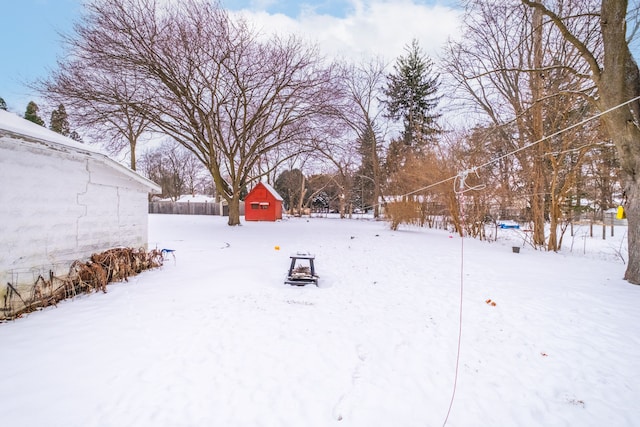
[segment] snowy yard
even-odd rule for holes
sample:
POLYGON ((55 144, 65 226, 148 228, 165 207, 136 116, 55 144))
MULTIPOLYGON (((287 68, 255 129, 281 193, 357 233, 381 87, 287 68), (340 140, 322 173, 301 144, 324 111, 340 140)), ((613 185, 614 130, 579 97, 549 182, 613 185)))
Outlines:
MULTIPOLYGON (((464 284, 462 338, 457 391, 447 426, 637 426, 640 418, 640 287, 623 282, 624 264, 613 254, 620 242, 577 235, 573 251, 555 255, 525 247, 516 255, 508 239, 492 243, 463 239, 440 230, 402 228, 393 232, 381 221, 294 218, 275 223, 247 223, 231 229, 222 217, 150 215, 150 246, 175 250, 175 261, 169 256, 164 267, 109 286, 107 294, 89 294, 0 326, 0 363, 5 370, 0 379, 1 424, 8 426, 58 426, 62 427, 125 426, 442 426, 453 390, 458 338, 461 278, 464 284), (292 252, 314 252, 321 286, 294 287, 282 284, 292 252)), ((620 240, 625 230, 615 230, 620 240)))

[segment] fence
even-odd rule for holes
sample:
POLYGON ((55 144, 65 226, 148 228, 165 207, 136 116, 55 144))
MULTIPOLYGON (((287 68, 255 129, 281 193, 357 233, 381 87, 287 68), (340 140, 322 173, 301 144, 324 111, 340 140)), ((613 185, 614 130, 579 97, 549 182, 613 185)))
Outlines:
MULTIPOLYGON (((149 202, 149 213, 156 214, 196 215, 207 215, 228 216, 228 207, 226 204, 213 202, 181 202, 161 201, 149 202)), ((244 202, 240 202, 240 215, 244 215, 244 202)))

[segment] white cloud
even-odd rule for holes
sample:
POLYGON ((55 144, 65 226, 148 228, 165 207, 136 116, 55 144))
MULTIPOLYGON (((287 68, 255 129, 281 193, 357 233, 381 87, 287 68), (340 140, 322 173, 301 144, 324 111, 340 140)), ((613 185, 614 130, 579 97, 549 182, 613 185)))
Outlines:
POLYGON ((404 48, 414 38, 418 39, 421 47, 427 55, 436 61, 441 48, 448 38, 457 36, 461 17, 461 11, 449 7, 434 5, 423 5, 410 0, 391 0, 352 1, 352 9, 348 11, 344 17, 317 14, 313 8, 303 8, 299 16, 292 18, 285 15, 246 10, 240 13, 265 33, 295 33, 312 42, 317 42, 322 52, 331 57, 344 57, 356 60, 363 57, 379 56, 388 62, 393 62, 400 55, 404 55, 404 48))

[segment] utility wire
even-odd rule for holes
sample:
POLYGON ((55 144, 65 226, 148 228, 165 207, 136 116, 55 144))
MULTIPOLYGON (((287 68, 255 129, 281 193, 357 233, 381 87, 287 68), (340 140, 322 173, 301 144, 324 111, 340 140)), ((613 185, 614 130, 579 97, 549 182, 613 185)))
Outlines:
POLYGON ((633 97, 634 98, 603 111, 565 128, 543 137, 538 140, 525 145, 504 155, 491 160, 472 169, 477 169, 485 167, 505 158, 527 149, 544 141, 559 135, 572 129, 585 124, 593 120, 611 112, 623 106, 631 103, 640 100, 640 96, 633 97))
POLYGON ((443 423, 443 427, 445 427, 451 413, 456 394, 458 378, 461 349, 463 325, 464 276, 464 201, 465 203, 464 195, 465 191, 480 188, 466 188, 465 180, 470 172, 477 172, 478 169, 488 166, 502 159, 529 148, 544 141, 590 121, 623 106, 640 99, 640 95, 634 98, 595 115, 547 136, 485 163, 467 170, 460 172, 455 176, 446 179, 406 194, 409 195, 432 187, 454 179, 459 179, 460 183, 460 187, 459 191, 454 190, 459 197, 459 201, 461 217, 461 226, 462 230, 461 247, 460 280, 459 322, 458 336, 454 380, 451 397, 446 416, 443 423))
MULTIPOLYGON (((503 159, 532 147, 546 140, 559 135, 572 129, 583 125, 593 120, 611 112, 623 106, 631 103, 640 100, 640 95, 622 103, 594 115, 572 125, 548 135, 505 154, 501 156, 497 157, 477 166, 468 169, 467 172, 473 172, 479 169, 486 167, 503 159)), ((434 183, 399 196, 400 197, 405 197, 428 189, 455 179, 459 177, 460 173, 458 174, 434 183)))

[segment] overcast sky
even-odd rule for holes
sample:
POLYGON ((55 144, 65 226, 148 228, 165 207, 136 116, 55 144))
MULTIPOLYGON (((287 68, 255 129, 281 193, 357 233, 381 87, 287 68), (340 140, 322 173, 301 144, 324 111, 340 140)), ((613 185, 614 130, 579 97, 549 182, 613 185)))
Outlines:
MULTIPOLYGON (((296 33, 311 41, 317 42, 324 53, 332 57, 346 57, 355 60, 371 56, 378 56, 391 63, 400 55, 404 54, 403 48, 414 38, 418 39, 425 53, 437 61, 440 48, 449 36, 456 36, 459 24, 460 10, 456 8, 457 1, 409 0, 330 0, 305 2, 266 0, 222 0, 223 7, 234 12, 240 12, 264 32, 296 33)), ((7 103, 10 111, 22 114, 30 100, 38 100, 38 95, 28 88, 28 83, 46 76, 56 65, 56 59, 63 54, 59 33, 68 33, 72 31, 73 23, 79 19, 82 9, 82 0, 1 0, 0 25, 0 95, 7 103)), ((47 121, 50 112, 44 111, 40 115, 47 121)))

